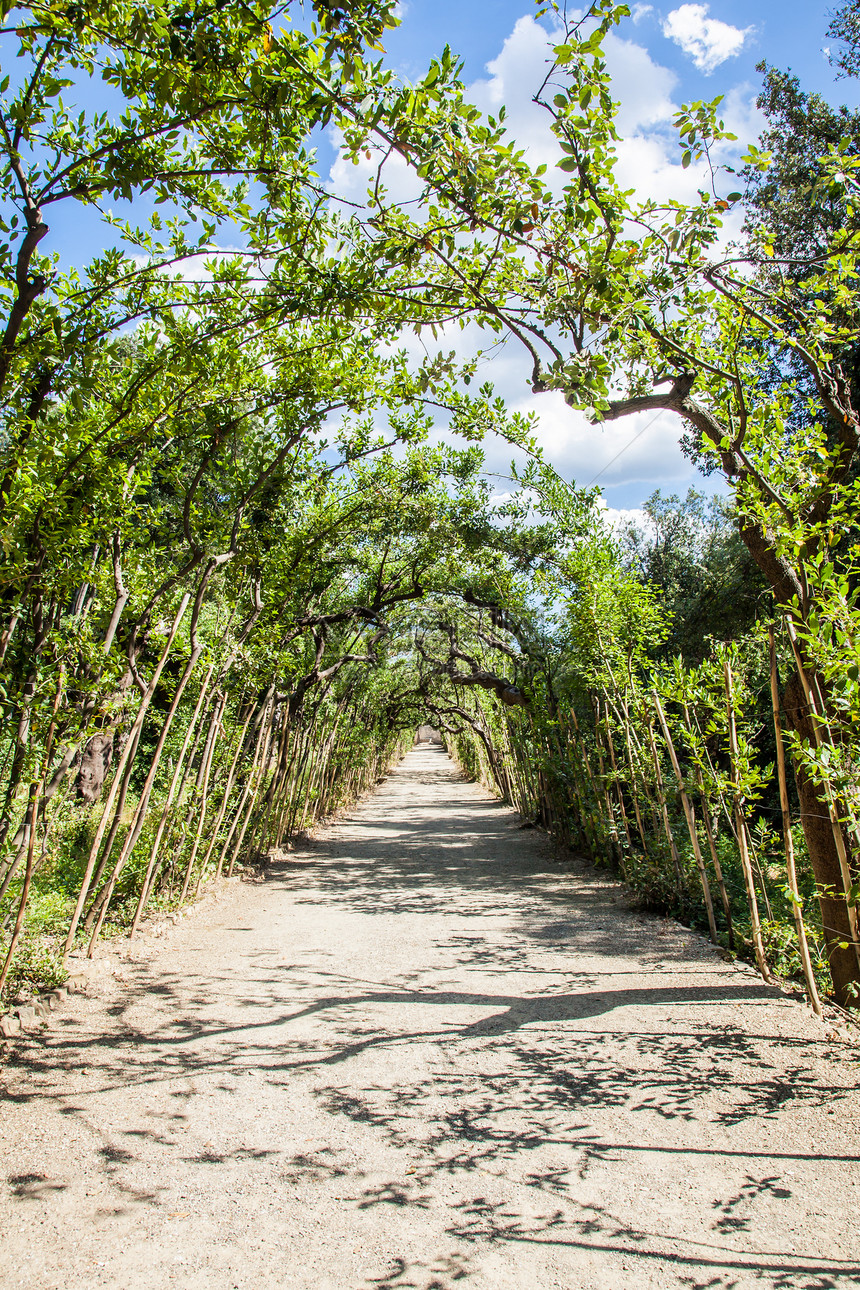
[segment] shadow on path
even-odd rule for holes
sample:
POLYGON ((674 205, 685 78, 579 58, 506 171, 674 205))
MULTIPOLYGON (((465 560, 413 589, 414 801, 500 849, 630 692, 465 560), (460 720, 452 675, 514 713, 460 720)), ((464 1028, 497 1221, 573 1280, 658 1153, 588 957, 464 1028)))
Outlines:
MULTIPOLYGON (((413 753, 375 796, 301 852, 272 864, 263 883, 232 891, 223 906, 180 927, 152 962, 130 959, 109 998, 11 1050, 7 1073, 8 1212, 82 1214, 81 1184, 105 1189, 105 1222, 128 1223, 121 1246, 143 1261, 91 1284, 165 1285, 173 1238, 154 1236, 144 1216, 180 1222, 192 1200, 199 1207, 195 1241, 205 1287, 331 1284, 344 1290, 588 1286, 833 1288, 860 1284, 855 1139, 842 1130, 859 1108, 857 1064, 824 1058, 813 1021, 779 992, 721 962, 684 929, 630 913, 617 886, 572 861, 558 864, 539 835, 521 831, 515 816, 458 778, 441 751, 413 753), (57 1149, 24 1141, 33 1115, 53 1129, 57 1149), (226 1232, 240 1253, 236 1266, 218 1263, 226 1232), (276 1232, 286 1254, 260 1253, 262 1236, 276 1232), (60 1146, 64 1136, 75 1145, 73 1164, 60 1146)), ((41 1276, 71 1256, 62 1225, 42 1257, 41 1276)))

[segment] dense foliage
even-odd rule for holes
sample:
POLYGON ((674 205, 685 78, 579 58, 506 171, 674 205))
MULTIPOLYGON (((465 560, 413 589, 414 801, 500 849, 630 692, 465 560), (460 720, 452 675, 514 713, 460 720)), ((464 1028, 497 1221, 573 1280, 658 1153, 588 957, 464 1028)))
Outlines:
MULTIPOLYGON (((0 636, 0 911, 5 939, 0 986, 8 995, 60 971, 63 957, 194 893, 205 879, 260 860, 364 792, 409 745, 418 722, 432 719, 461 763, 558 839, 616 867, 644 898, 700 924, 729 950, 754 955, 763 973, 779 970, 850 1004, 860 981, 858 897, 860 661, 855 604, 858 416, 854 410, 858 161, 853 117, 816 103, 805 134, 780 149, 780 127, 810 106, 793 80, 768 71, 764 102, 774 137, 746 154, 747 244, 726 249, 720 232, 739 180, 715 168, 697 204, 636 202, 615 182, 613 109, 600 41, 625 10, 600 3, 558 32, 543 99, 559 143, 561 188, 467 102, 449 51, 415 87, 398 84, 376 49, 394 10, 385 0, 342 7, 316 0, 313 24, 257 5, 116 2, 5 5, 3 37, 19 56, 3 87, 0 397, 2 401, 0 636), (405 338, 456 323, 508 334, 530 354, 534 390, 556 389, 600 420, 652 408, 676 412, 694 455, 730 480, 731 500, 650 498, 644 527, 613 534, 594 494, 563 483, 532 449, 529 424, 472 381, 476 365, 430 347, 416 363, 405 338), (347 156, 372 165, 366 205, 342 207, 316 174, 313 138, 334 124, 347 156), (497 503, 482 472, 481 440, 494 433, 526 448, 533 458, 508 501, 497 503), (65 263, 50 227, 67 207, 109 247, 87 265, 65 263), (401 204, 385 188, 391 159, 411 169, 421 200, 401 204), (100 83, 106 107, 80 112, 75 97, 83 83, 100 83)), ((677 120, 685 160, 706 159, 726 133, 715 105, 697 103, 677 120)))

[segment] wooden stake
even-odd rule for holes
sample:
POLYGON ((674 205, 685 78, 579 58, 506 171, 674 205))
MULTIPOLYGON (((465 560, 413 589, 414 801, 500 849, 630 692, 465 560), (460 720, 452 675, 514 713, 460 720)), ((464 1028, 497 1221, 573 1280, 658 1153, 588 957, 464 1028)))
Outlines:
POLYGON ((750 857, 747 848, 747 836, 743 808, 743 803, 737 770, 739 755, 733 700, 732 674, 730 665, 727 658, 724 663, 724 675, 729 731, 731 774, 733 792, 737 842, 746 887, 752 927, 752 936, 757 966, 763 978, 769 982, 772 978, 765 956, 761 931, 759 912, 750 857))
POLYGON ((262 752, 256 767, 252 767, 249 784, 253 785, 240 833, 233 849, 227 875, 231 877, 242 847, 246 831, 261 794, 271 750, 271 737, 277 705, 276 697, 271 700, 265 729, 265 736, 262 746, 262 752))
POLYGON ((770 679, 782 818, 782 827, 789 889, 797 932, 799 949, 809 1002, 817 1016, 822 1016, 822 1008, 811 960, 802 911, 802 904, 797 882, 786 772, 786 764, 780 714, 778 670, 773 627, 769 631, 770 679))
POLYGON ((653 698, 677 781, 690 837, 699 873, 708 920, 711 943, 718 944, 717 932, 709 883, 696 829, 693 809, 685 787, 679 762, 662 706, 657 692, 653 690, 653 698))
POLYGON ((614 812, 608 790, 599 722, 600 718, 600 706, 599 701, 595 696, 594 721, 595 745, 598 761, 600 780, 601 793, 606 811, 607 823, 609 828, 611 849, 614 857, 618 863, 624 876, 624 868, 623 853, 618 833, 614 812))
POLYGON ((117 768, 90 852, 78 899, 64 946, 63 955, 64 961, 72 947, 80 918, 87 896, 100 847, 115 798, 128 763, 137 746, 138 739, 148 710, 177 632, 190 600, 190 593, 185 593, 170 630, 168 638, 142 700, 117 768))
POLYGON ((679 897, 683 891, 683 875, 680 860, 680 856, 675 841, 668 814, 666 795, 658 753, 650 720, 646 720, 646 725, 656 780, 656 785, 658 792, 658 799, 661 810, 665 835, 669 843, 679 897))
POLYGON ((15 923, 9 947, 0 976, 0 993, 4 987, 17 946, 22 926, 33 873, 36 836, 36 814, 40 784, 35 782, 30 785, 28 812, 31 820, 24 880, 15 923))
POLYGON ((604 727, 609 755, 615 782, 616 794, 629 848, 633 851, 633 838, 627 813, 624 802, 620 775, 618 769, 608 713, 604 707, 603 715, 604 719, 604 727))
MULTIPOLYGON (((238 762, 240 757, 247 729, 253 714, 253 704, 249 704, 249 710, 248 715, 241 729, 234 756, 230 766, 224 791, 218 813, 212 828, 212 834, 209 846, 202 862, 203 868, 207 865, 216 844, 217 838, 226 812, 238 762)), ((215 878, 220 877, 221 865, 220 860, 216 869, 215 878)))
POLYGON ((150 892, 153 874, 159 853, 162 839, 172 808, 185 765, 185 759, 189 744, 197 727, 197 723, 215 666, 214 662, 209 668, 201 686, 200 692, 179 753, 167 797, 152 846, 147 869, 141 889, 133 922, 129 934, 129 939, 135 935, 150 892))

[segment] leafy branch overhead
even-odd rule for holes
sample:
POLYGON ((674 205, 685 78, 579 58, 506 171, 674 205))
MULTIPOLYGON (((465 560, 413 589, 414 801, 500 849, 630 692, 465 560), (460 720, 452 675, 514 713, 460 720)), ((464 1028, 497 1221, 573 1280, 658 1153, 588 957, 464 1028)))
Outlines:
MULTIPOLYGON (((535 96, 556 146, 556 166, 534 165, 506 122, 469 102, 458 57, 446 47, 413 84, 397 79, 383 45, 399 14, 388 0, 281 6, 165 0, 4 4, 0 200, 0 699, 5 717, 0 755, 0 991, 17 992, 34 960, 137 928, 150 909, 185 902, 206 880, 260 860, 373 786, 429 719, 465 769, 566 845, 612 866, 648 900, 699 924, 729 951, 749 954, 768 978, 777 969, 849 1005, 860 986, 857 603, 857 120, 765 66, 761 104, 769 129, 746 149, 725 126, 720 99, 686 104, 674 120, 680 165, 704 176, 696 200, 641 200, 618 182, 616 109, 603 49, 628 10, 601 0, 576 16, 548 7, 547 75, 535 96), (726 501, 652 496, 635 526, 612 527, 597 490, 565 481, 537 448, 536 423, 493 391, 491 356, 506 341, 527 356, 530 393, 558 392, 595 427, 636 414, 674 416, 692 458, 726 479, 726 501), (324 130, 368 179, 366 195, 348 200, 320 176, 316 149, 324 130), (484 446, 501 441, 517 453, 504 496, 485 469, 484 446), (86 263, 58 232, 73 222, 101 250, 86 263), (482 347, 465 355, 450 337, 466 330, 482 347)), ((851 3, 832 18, 839 68, 856 72, 856 13, 851 3)))

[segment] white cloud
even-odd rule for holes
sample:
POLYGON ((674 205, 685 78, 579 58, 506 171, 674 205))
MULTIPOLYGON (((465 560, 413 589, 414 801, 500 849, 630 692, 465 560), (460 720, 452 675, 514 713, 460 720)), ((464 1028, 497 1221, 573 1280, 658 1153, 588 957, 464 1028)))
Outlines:
MULTIPOLYGON (((719 115, 724 120, 726 128, 738 136, 738 144, 733 146, 735 152, 745 152, 749 142, 757 141, 765 124, 765 119, 756 102, 757 92, 749 82, 735 86, 729 91, 721 105, 719 115)), ((723 152, 730 148, 732 144, 721 145, 723 152)))
MULTIPOLYGON (((528 15, 518 20, 497 57, 486 65, 489 77, 474 81, 468 88, 468 99, 486 114, 496 116, 504 103, 506 111, 506 125, 510 135, 527 153, 532 165, 546 164, 549 169, 548 182, 558 174, 560 188, 568 178, 554 169, 561 154, 558 143, 551 131, 549 112, 534 103, 531 98, 542 82, 552 62, 552 42, 543 27, 528 15)), ((341 150, 339 133, 333 129, 330 136, 337 154, 329 172, 327 187, 340 198, 360 206, 364 204, 369 183, 374 179, 384 154, 379 144, 369 144, 370 157, 362 153, 354 163, 341 150)), ((383 177, 389 200, 403 202, 414 202, 421 192, 422 184, 407 161, 398 153, 385 159, 383 177)))
MULTIPOLYGON (((643 497, 657 487, 678 488, 697 481, 697 473, 679 449, 680 421, 669 412, 653 419, 642 413, 600 427, 566 406, 560 393, 529 394, 530 364, 526 354, 513 341, 499 346, 472 324, 462 332, 453 327, 444 329, 437 346, 465 358, 479 349, 488 350, 479 365, 479 381, 490 380, 511 411, 537 413, 535 434, 549 461, 567 478, 584 487, 593 481, 605 488, 641 484, 643 497)), ((610 32, 605 43, 606 58, 619 111, 618 177, 623 188, 632 188, 640 199, 697 201, 697 190, 709 186, 710 175, 695 165, 683 170, 672 118, 677 109, 677 74, 655 61, 643 45, 610 32)), ((547 73, 553 40, 532 17, 519 18, 497 57, 487 67, 487 75, 467 87, 466 98, 493 116, 504 103, 511 138, 526 151, 530 164, 548 164, 546 179, 558 191, 569 178, 555 167, 561 154, 547 113, 531 100, 547 73)), ((752 87, 740 86, 730 92, 722 106, 726 127, 738 135, 739 144, 718 144, 714 159, 731 164, 733 155, 759 134, 752 87)), ((338 156, 328 177, 332 190, 360 204, 380 157, 353 167, 338 156)), ((391 195, 404 200, 414 199, 417 181, 399 157, 384 167, 391 195)), ((505 478, 512 457, 522 460, 522 454, 500 438, 484 440, 487 470, 505 478)), ((404 335, 402 343, 413 358, 420 359, 426 345, 436 348, 425 334, 421 339, 404 335)), ((728 214, 724 237, 739 235, 740 210, 728 214)))
POLYGON ((663 24, 663 33, 691 57, 696 66, 707 75, 729 58, 739 53, 753 28, 740 29, 708 16, 709 6, 704 4, 686 3, 669 13, 663 24))
POLYGON ((677 108, 671 96, 679 81, 674 72, 656 63, 644 46, 611 33, 605 43, 606 62, 612 81, 613 97, 617 97, 619 104, 617 127, 623 137, 634 135, 642 128, 669 122, 677 108))
POLYGON ((177 260, 155 257, 139 252, 132 252, 129 257, 139 269, 160 265, 159 271, 167 278, 179 279, 191 283, 208 283, 214 280, 214 266, 226 264, 239 257, 247 266, 252 284, 260 280, 261 272, 261 265, 246 253, 245 248, 226 246, 194 253, 177 260))
POLYGON ((672 413, 637 413, 613 422, 594 424, 583 413, 569 409, 560 393, 550 392, 522 399, 512 405, 513 412, 537 412, 536 438, 551 463, 558 471, 581 487, 597 484, 602 488, 637 482, 647 482, 655 487, 690 479, 696 472, 679 448, 680 419, 672 413))
MULTIPOLYGON (((697 201, 698 190, 710 187, 710 175, 704 167, 694 165, 684 170, 672 119, 680 104, 673 98, 679 82, 675 72, 655 61, 645 46, 612 33, 604 41, 606 61, 612 82, 612 92, 619 104, 617 120, 619 135, 617 175, 623 189, 632 189, 640 199, 697 201)), ((552 41, 543 28, 529 16, 518 19, 499 56, 488 65, 489 77, 470 84, 466 96, 486 112, 495 113, 504 102, 511 136, 525 150, 531 164, 548 164, 547 183, 558 192, 569 180, 556 166, 561 154, 555 137, 550 130, 550 115, 531 101, 546 74, 552 41)), ((740 86, 729 92, 722 108, 727 129, 737 134, 741 146, 757 139, 761 128, 752 87, 740 86)), ((744 150, 728 143, 713 149, 715 161, 731 163, 731 152, 744 150)), ((726 218, 725 240, 739 233, 741 216, 733 212, 726 218)))
POLYGON ((653 8, 650 4, 638 3, 633 6, 631 14, 632 19, 634 23, 638 23, 653 13, 653 8))
MULTIPOLYGON (((652 414, 639 414, 600 426, 567 407, 560 393, 523 394, 530 382, 530 361, 513 342, 495 348, 490 361, 481 362, 480 379, 491 381, 511 411, 537 414, 535 436, 550 462, 567 478, 584 487, 593 481, 605 488, 641 483, 644 495, 657 487, 679 488, 698 479, 696 470, 679 449, 680 419, 667 412, 655 419, 652 414)), ((679 105, 674 96, 679 80, 674 72, 656 62, 644 46, 610 32, 604 47, 614 95, 619 101, 618 175, 622 188, 633 188, 639 198, 697 200, 698 189, 708 186, 709 175, 695 165, 684 170, 672 119, 679 105)), ((497 58, 487 65, 489 76, 468 86, 467 97, 484 111, 495 114, 504 102, 511 136, 526 150, 530 163, 550 166, 546 179, 561 187, 568 177, 554 166, 561 155, 546 112, 531 101, 546 74, 551 42, 544 29, 530 17, 519 18, 497 58)), ((722 113, 727 128, 738 135, 741 145, 759 136, 752 87, 741 86, 727 94, 722 113)), ((522 455, 500 439, 484 441, 488 471, 506 475, 511 458, 522 455)), ((463 355, 487 346, 487 336, 471 326, 464 333, 447 335, 440 344, 463 355)), ((725 237, 738 235, 741 212, 731 212, 725 222, 725 237)), ((732 143, 715 149, 716 160, 730 162, 732 143)))
MULTIPOLYGON (((603 489, 641 482, 643 497, 658 487, 679 488, 698 480, 696 469, 682 453, 678 443, 682 428, 680 418, 670 412, 632 414, 618 421, 595 424, 582 412, 568 408, 560 391, 534 394, 529 391, 531 365, 527 355, 511 338, 488 349, 488 335, 472 323, 462 331, 452 325, 441 329, 438 345, 443 351, 453 349, 462 360, 482 349, 476 382, 491 381, 496 395, 502 397, 510 413, 535 415, 534 438, 554 468, 581 488, 595 484, 603 489)), ((491 436, 483 441, 486 471, 503 481, 509 479, 512 459, 522 466, 526 454, 501 437, 491 436)), ((425 352, 424 339, 410 334, 402 336, 402 345, 414 360, 421 360, 425 352)), ((441 438, 449 442, 449 432, 440 428, 441 438)))
MULTIPOLYGON (((539 23, 529 16, 518 19, 497 58, 486 65, 490 78, 478 80, 468 86, 467 98, 486 113, 495 115, 504 103, 508 131, 519 147, 524 148, 531 165, 546 164, 549 168, 547 183, 557 179, 562 186, 568 182, 567 175, 554 169, 562 154, 557 139, 552 132, 550 114, 532 100, 550 68, 553 40, 539 23)), ((670 98, 678 79, 674 72, 655 63, 644 46, 609 33, 604 45, 607 65, 612 79, 613 95, 619 99, 618 128, 623 137, 633 135, 642 128, 668 123, 678 106, 670 98)))
POLYGON ((557 42, 549 38, 545 29, 530 16, 519 18, 505 42, 499 55, 486 65, 491 77, 473 82, 468 88, 468 99, 486 113, 497 116, 503 103, 506 110, 505 122, 511 136, 527 153, 530 163, 554 167, 561 154, 558 143, 550 128, 551 118, 547 110, 534 103, 532 98, 542 83, 552 63, 552 45, 557 42))
MULTIPOLYGON (((632 414, 617 421, 594 424, 585 413, 568 407, 561 392, 553 391, 535 394, 530 391, 531 363, 524 350, 511 337, 496 345, 472 322, 463 330, 452 324, 440 330, 438 345, 444 351, 454 350, 461 360, 482 351, 475 383, 491 381, 496 395, 502 397, 510 414, 535 415, 533 435, 549 462, 566 478, 585 488, 593 484, 607 488, 643 481, 645 494, 668 484, 676 488, 697 478, 697 472, 678 447, 682 426, 679 416, 669 412, 632 414)), ((503 438, 492 436, 483 441, 487 471, 507 479, 512 458, 522 465, 526 455, 503 438)), ((425 352, 424 338, 404 334, 402 344, 413 359, 421 360, 425 352)))
MULTIPOLYGON (((709 174, 701 167, 681 168, 681 152, 671 122, 680 104, 673 98, 679 82, 676 73, 655 61, 645 46, 611 32, 603 44, 614 96, 618 101, 617 125, 622 140, 618 146, 618 179, 641 199, 696 201, 699 188, 709 187, 709 174)), ((531 100, 546 75, 552 41, 542 27, 529 16, 518 19, 499 56, 488 65, 489 78, 477 81, 468 86, 468 97, 486 112, 495 113, 504 102, 511 136, 525 149, 531 164, 548 164, 547 183, 558 191, 569 180, 555 165, 561 156, 556 138, 551 132, 549 115, 531 100)), ((757 139, 761 128, 751 87, 741 86, 729 92, 722 107, 727 129, 737 134, 741 145, 757 139)), ((732 144, 718 146, 713 154, 718 162, 729 160, 732 144)))
MULTIPOLYGON (((365 209, 369 187, 376 177, 385 154, 381 146, 372 142, 354 163, 342 150, 340 137, 336 129, 331 131, 331 138, 337 153, 330 169, 327 186, 342 201, 349 203, 360 209, 365 209)), ((384 161, 383 182, 389 201, 405 203, 414 202, 420 195, 422 183, 404 157, 394 152, 384 161)))
POLYGON ((603 516, 604 523, 618 536, 632 529, 637 531, 646 537, 652 537, 656 531, 652 520, 642 507, 626 508, 612 508, 604 503, 603 516))
MULTIPOLYGON (((680 421, 669 412, 657 418, 642 413, 600 427, 566 406, 560 393, 523 396, 530 377, 529 361, 513 344, 498 348, 491 362, 481 369, 481 378, 490 380, 512 411, 537 413, 536 439, 554 466, 582 487, 594 481, 608 488, 641 482, 644 494, 659 486, 677 488, 698 479, 695 469, 679 450, 680 421)), ((623 188, 632 188, 641 199, 698 201, 698 190, 709 186, 709 173, 694 165, 684 170, 672 119, 678 109, 676 73, 655 61, 643 45, 610 32, 604 46, 614 97, 619 100, 618 178, 623 188)), ((545 31, 528 16, 517 21, 499 56, 488 65, 489 77, 469 85, 466 96, 487 112, 495 113, 504 102, 511 134, 526 149, 530 162, 549 164, 548 181, 560 154, 547 114, 531 100, 546 73, 550 42, 545 31)), ((740 86, 728 92, 721 111, 727 129, 738 135, 739 144, 719 144, 713 154, 716 162, 732 164, 733 154, 758 137, 761 128, 751 86, 740 86)), ((504 472, 514 451, 499 440, 485 442, 488 469, 504 472)), ((725 217, 722 242, 740 234, 740 208, 725 217)), ((451 340, 458 350, 486 345, 486 337, 467 339, 451 340)), ((554 170, 561 183, 568 182, 564 172, 554 170)))
MULTIPOLYGON (((679 83, 675 72, 655 61, 644 45, 610 32, 604 46, 614 96, 619 102, 617 122, 621 140, 618 150, 618 176, 622 186, 643 199, 696 201, 698 189, 709 186, 709 174, 701 167, 681 168, 681 154, 671 122, 679 105, 673 97, 679 83)), ((550 65, 553 37, 529 15, 518 19, 497 57, 487 65, 488 76, 469 84, 466 97, 487 114, 496 115, 504 103, 509 136, 525 151, 531 165, 547 164, 546 183, 558 193, 568 182, 568 176, 556 167, 561 155, 548 112, 533 102, 533 96, 543 81, 550 65)), ((330 171, 328 187, 343 199, 363 205, 369 184, 381 160, 381 153, 371 145, 371 159, 362 155, 355 166, 338 153, 330 171)), ((760 132, 751 88, 741 87, 731 90, 723 106, 727 128, 736 132, 742 145, 755 140, 760 132)), ((396 154, 385 163, 384 179, 391 200, 415 201, 421 186, 408 164, 396 154)), ((671 21, 688 10, 700 11, 706 24, 732 32, 738 31, 707 17, 707 6, 687 4, 669 14, 671 21)), ((714 154, 718 161, 728 161, 732 145, 719 146, 714 154)))

